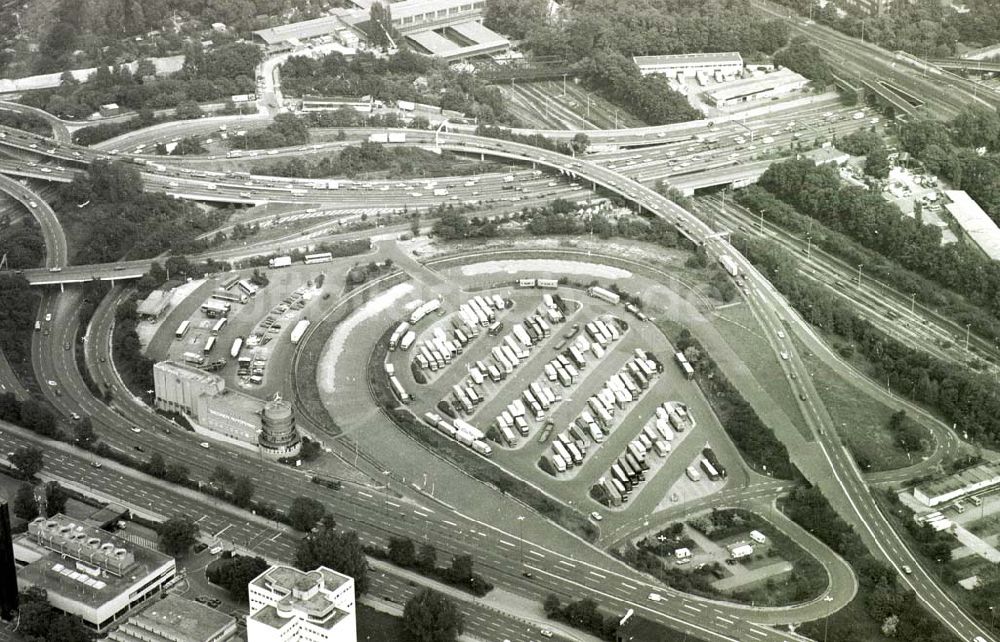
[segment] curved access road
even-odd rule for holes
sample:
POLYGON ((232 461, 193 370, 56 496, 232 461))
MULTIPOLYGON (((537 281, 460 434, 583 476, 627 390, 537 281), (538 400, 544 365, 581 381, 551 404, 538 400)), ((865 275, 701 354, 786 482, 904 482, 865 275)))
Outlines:
POLYGON ((45 200, 34 191, 8 176, 0 174, 0 189, 21 203, 37 221, 40 227, 46 247, 46 267, 51 270, 56 269, 60 270, 67 265, 67 243, 62 226, 54 212, 45 200))
POLYGON ((52 129, 54 139, 60 142, 67 143, 72 142, 72 136, 67 122, 60 119, 56 116, 42 109, 25 105, 10 101, 4 101, 0 100, 0 111, 5 110, 25 114, 30 114, 42 118, 49 124, 52 129))

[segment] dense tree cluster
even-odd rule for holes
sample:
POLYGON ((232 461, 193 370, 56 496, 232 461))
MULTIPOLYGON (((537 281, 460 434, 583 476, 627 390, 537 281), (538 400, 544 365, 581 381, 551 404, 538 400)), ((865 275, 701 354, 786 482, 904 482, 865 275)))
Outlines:
POLYGON ((548 0, 492 0, 485 5, 483 17, 484 24, 489 28, 516 40, 522 40, 531 30, 545 23, 549 13, 548 9, 549 5, 548 0))
POLYGON ((853 2, 820 2, 812 0, 776 0, 781 4, 791 7, 803 15, 811 15, 813 19, 849 35, 875 43, 888 50, 903 50, 922 58, 951 57, 955 52, 955 44, 961 33, 973 37, 987 34, 997 29, 996 5, 989 0, 966 3, 968 7, 975 5, 975 13, 963 17, 948 6, 934 0, 893 3, 877 16, 870 16, 853 2), (985 29, 980 30, 972 23, 981 23, 985 29))
POLYGON ((248 599, 247 585, 253 579, 269 568, 269 564, 262 558, 236 555, 225 555, 212 563, 206 570, 206 575, 209 581, 227 590, 231 598, 241 603, 245 603, 248 599))
POLYGON ((827 85, 833 82, 832 71, 824 59, 820 50, 815 44, 811 44, 805 36, 800 36, 793 39, 788 46, 776 53, 774 57, 775 63, 796 72, 820 85, 827 85))
POLYGON ((317 59, 299 56, 291 56, 282 67, 282 91, 291 96, 317 95, 324 96, 367 96, 387 102, 406 100, 428 104, 462 113, 486 123, 505 123, 511 120, 498 88, 491 87, 471 73, 452 69, 444 62, 403 49, 386 57, 377 57, 370 53, 362 52, 350 58, 334 52, 317 59))
POLYGON ((70 640, 81 642, 89 642, 95 638, 95 633, 77 616, 65 613, 56 609, 49 604, 46 591, 37 587, 30 587, 19 594, 18 629, 18 636, 31 642, 63 642, 70 640))
POLYGON ((159 536, 160 544, 165 552, 174 557, 182 556, 196 543, 199 530, 198 524, 185 517, 173 517, 158 525, 157 529, 159 536))
POLYGON ((496 222, 492 219, 476 217, 468 217, 456 212, 446 212, 436 221, 432 229, 432 235, 443 240, 458 240, 478 238, 488 239, 496 237, 499 232, 496 222))
POLYGON ((970 108, 961 113, 947 125, 932 120, 919 120, 901 125, 899 136, 901 147, 918 158, 929 172, 940 176, 948 181, 953 189, 966 190, 995 221, 1000 221, 1000 116, 997 112, 979 108, 970 108))
MULTIPOLYGON (((872 557, 853 528, 836 513, 820 490, 812 485, 794 488, 783 502, 783 509, 792 519, 846 559, 857 572, 860 585, 859 596, 869 617, 882 627, 891 617, 896 637, 913 642, 946 642, 954 639, 938 620, 931 616, 917 601, 913 593, 899 584, 896 570, 891 566, 872 557)), ((865 624, 852 620, 836 620, 837 625, 831 627, 832 639, 845 640, 865 639, 865 624)))
POLYGON ((569 625, 597 636, 604 640, 614 640, 620 616, 616 615, 605 616, 599 612, 597 602, 591 598, 587 598, 563 604, 556 594, 548 594, 543 603, 543 609, 547 618, 563 622, 569 625))
POLYGON ((215 227, 221 217, 217 215, 206 215, 194 205, 162 194, 143 191, 143 182, 137 166, 128 163, 97 160, 90 164, 86 173, 75 176, 72 182, 60 188, 57 207, 63 213, 64 223, 78 232, 79 248, 74 257, 75 261, 89 263, 111 262, 124 258, 144 258, 154 256, 168 250, 181 253, 206 249, 207 243, 194 240, 198 235, 215 227))
POLYGON ((965 296, 972 302, 985 308, 995 315, 1000 313, 1000 265, 984 257, 976 250, 959 243, 941 246, 941 230, 904 216, 895 205, 884 200, 878 193, 842 183, 835 167, 816 165, 809 159, 794 159, 772 165, 760 179, 759 185, 807 216, 813 217, 829 228, 847 235, 867 247, 936 282, 965 296))
POLYGON ((326 508, 322 503, 315 499, 308 497, 299 496, 293 500, 287 512, 288 523, 294 528, 303 532, 308 532, 319 524, 320 520, 326 515, 326 508))
POLYGON ((136 329, 139 322, 136 299, 130 298, 121 303, 115 310, 116 320, 112 336, 112 354, 115 365, 123 380, 133 393, 141 395, 153 387, 153 361, 145 356, 136 329))
POLYGON ((1000 399, 996 398, 993 379, 961 365, 938 360, 922 350, 906 345, 883 333, 868 321, 857 316, 826 288, 798 275, 795 259, 784 250, 748 239, 745 244, 747 256, 789 301, 807 321, 843 338, 869 361, 873 377, 880 381, 888 380, 891 389, 907 396, 928 407, 936 408, 948 422, 953 423, 971 439, 991 445, 1000 440, 1000 399))
POLYGON ((413 540, 403 537, 390 537, 387 549, 367 548, 368 554, 385 559, 400 567, 414 570, 445 583, 455 586, 479 597, 485 596, 493 589, 493 585, 481 575, 475 572, 473 558, 469 555, 457 555, 453 557, 451 565, 446 567, 436 565, 437 553, 433 545, 425 544, 418 548, 413 540))
POLYGON ((464 619, 454 600, 430 588, 425 588, 408 600, 404 606, 403 617, 403 626, 414 642, 454 642, 464 631, 464 619))
POLYGON ((4 301, 0 308, 0 348, 11 362, 23 362, 30 357, 30 339, 39 298, 30 288, 27 281, 22 275, 0 274, 0 300, 4 301))
POLYGON ((802 475, 791 462, 785 445, 776 438, 772 430, 762 421, 753 408, 730 382, 697 340, 685 328, 673 343, 679 351, 684 352, 695 371, 695 377, 712 406, 722 425, 749 465, 756 470, 780 479, 799 479, 802 475))
POLYGON ((226 99, 235 94, 254 93, 254 69, 261 59, 261 51, 257 46, 247 43, 232 43, 205 52, 198 43, 193 43, 185 49, 185 64, 179 72, 163 78, 155 78, 140 71, 134 73, 127 67, 101 65, 90 79, 82 83, 65 74, 59 87, 24 94, 22 101, 26 104, 42 108, 56 115, 71 118, 83 118, 95 112, 101 104, 116 103, 127 110, 150 110, 181 107, 186 103, 199 103, 226 99))
POLYGON ((45 243, 37 224, 33 218, 26 218, 18 225, 3 224, 7 221, 0 222, 0 256, 6 255, 9 267, 16 270, 42 267, 46 254, 45 243))
POLYGON ((352 531, 347 532, 337 531, 332 525, 328 524, 299 541, 295 556, 295 566, 304 571, 310 571, 322 565, 350 576, 354 579, 356 593, 360 595, 366 592, 368 587, 368 565, 363 548, 356 533, 352 531))
POLYGON ((447 151, 439 155, 423 149, 414 147, 389 146, 365 141, 355 146, 344 147, 336 156, 325 156, 313 163, 303 158, 294 158, 287 161, 257 165, 251 168, 251 172, 266 175, 310 178, 353 177, 374 172, 384 172, 394 178, 455 175, 472 172, 482 166, 474 164, 459 165, 455 156, 447 151))
POLYGON ((31 112, 21 112, 6 110, 0 112, 0 125, 14 128, 47 137, 52 136, 52 128, 48 121, 43 117, 31 112))
POLYGON ((266 148, 287 147, 303 145, 309 141, 309 128, 304 120, 290 113, 283 113, 275 116, 274 120, 262 129, 249 131, 243 136, 241 142, 230 138, 230 143, 233 147, 266 148))
POLYGON ((163 143, 157 143, 155 148, 157 154, 178 156, 206 154, 207 150, 202 143, 202 139, 197 136, 189 136, 182 138, 169 152, 167 145, 163 143))

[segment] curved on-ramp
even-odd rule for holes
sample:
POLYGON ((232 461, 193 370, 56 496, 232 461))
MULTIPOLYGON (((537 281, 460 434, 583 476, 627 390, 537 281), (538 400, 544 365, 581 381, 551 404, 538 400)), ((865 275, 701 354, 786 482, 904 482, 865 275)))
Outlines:
POLYGON ((17 200, 28 210, 38 223, 42 232, 46 248, 46 268, 61 268, 67 264, 67 245, 64 230, 54 212, 45 200, 32 190, 6 175, 0 174, 0 190, 17 200))

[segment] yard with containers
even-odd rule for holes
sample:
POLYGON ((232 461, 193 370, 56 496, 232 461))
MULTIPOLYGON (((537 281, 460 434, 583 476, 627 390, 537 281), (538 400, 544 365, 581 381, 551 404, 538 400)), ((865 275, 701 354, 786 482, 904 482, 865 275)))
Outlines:
POLYGON ((431 431, 438 431, 586 513, 598 512, 593 520, 637 506, 638 511, 654 511, 679 484, 685 487, 684 500, 714 492, 724 485, 727 468, 707 443, 725 440, 721 429, 660 331, 637 309, 623 305, 616 293, 597 286, 584 290, 561 287, 556 279, 518 279, 509 287, 459 294, 457 309, 446 309, 440 298, 421 303, 391 331, 386 370, 395 393, 431 431))

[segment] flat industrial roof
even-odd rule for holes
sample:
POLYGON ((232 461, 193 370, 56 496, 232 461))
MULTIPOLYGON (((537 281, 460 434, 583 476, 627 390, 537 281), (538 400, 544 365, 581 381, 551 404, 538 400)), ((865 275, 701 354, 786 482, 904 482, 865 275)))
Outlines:
POLYGON ((323 35, 335 33, 345 28, 344 24, 339 15, 333 15, 259 30, 252 32, 270 45, 280 43, 292 39, 307 39, 323 35))
POLYGON ((158 368, 162 371, 185 379, 199 381, 205 384, 217 385, 221 381, 225 382, 220 376, 195 368, 191 367, 179 362, 167 360, 155 363, 154 370, 158 368))
MULTIPOLYGON (((222 612, 176 595, 169 595, 128 620, 147 633, 151 631, 169 639, 191 642, 210 642, 218 639, 222 632, 235 624, 235 618, 222 612)), ((135 638, 141 640, 148 638, 135 638)))
POLYGON ((462 36, 480 45, 486 45, 502 44, 510 42, 506 38, 475 21, 468 21, 449 27, 462 36))
POLYGON ((915 488, 931 498, 936 497, 964 488, 970 484, 988 480, 1000 475, 1000 462, 990 462, 944 477, 927 481, 920 484, 915 488))
POLYGON ((471 6, 475 0, 405 0, 402 2, 395 2, 390 5, 392 18, 394 22, 403 18, 421 15, 425 14, 429 12, 434 12, 467 6, 471 6))
POLYGON ((712 52, 708 53, 695 53, 639 56, 634 56, 633 60, 638 66, 653 65, 675 65, 679 66, 688 65, 733 64, 743 65, 742 56, 737 52, 712 52))
POLYGON ((782 69, 763 75, 765 76, 732 81, 706 92, 714 101, 719 102, 746 95, 750 95, 770 90, 787 83, 808 81, 804 77, 788 69, 782 69))
POLYGON ((446 54, 454 51, 460 48, 459 45, 433 31, 427 30, 408 34, 406 37, 412 40, 427 50, 432 54, 446 54))
POLYGON ((989 216, 965 191, 957 190, 945 190, 944 194, 952 201, 944 206, 955 219, 963 230, 982 251, 993 260, 1000 260, 1000 229, 989 216))
POLYGON ((116 597, 172 560, 169 556, 143 546, 128 542, 108 532, 69 518, 62 514, 58 514, 51 519, 78 527, 89 538, 96 538, 105 543, 111 543, 117 548, 124 548, 134 555, 135 563, 127 568, 124 575, 118 576, 111 573, 101 573, 99 578, 77 571, 75 560, 63 557, 58 553, 36 542, 32 535, 26 534, 15 540, 15 545, 42 555, 39 559, 17 570, 18 579, 40 587, 71 600, 97 608, 116 597))

